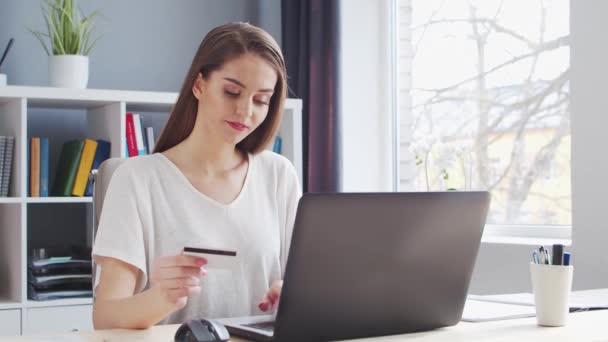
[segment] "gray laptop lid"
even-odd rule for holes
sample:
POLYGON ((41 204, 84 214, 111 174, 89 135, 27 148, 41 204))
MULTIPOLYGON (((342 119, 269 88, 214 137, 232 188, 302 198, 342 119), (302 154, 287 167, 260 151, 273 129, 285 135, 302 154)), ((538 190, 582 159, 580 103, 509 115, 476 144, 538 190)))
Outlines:
POLYGON ((322 341, 385 335, 427 330, 456 324, 461 317, 490 201, 489 192, 427 192, 423 193, 362 193, 304 194, 299 203, 273 341, 322 341))

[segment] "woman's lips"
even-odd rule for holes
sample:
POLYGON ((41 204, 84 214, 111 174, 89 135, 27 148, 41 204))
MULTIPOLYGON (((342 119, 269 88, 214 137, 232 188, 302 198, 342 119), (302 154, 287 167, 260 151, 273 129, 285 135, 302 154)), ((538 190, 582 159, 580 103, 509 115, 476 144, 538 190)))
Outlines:
POLYGON ((245 130, 249 127, 245 125, 237 122, 227 121, 226 122, 227 124, 234 129, 240 132, 245 130))

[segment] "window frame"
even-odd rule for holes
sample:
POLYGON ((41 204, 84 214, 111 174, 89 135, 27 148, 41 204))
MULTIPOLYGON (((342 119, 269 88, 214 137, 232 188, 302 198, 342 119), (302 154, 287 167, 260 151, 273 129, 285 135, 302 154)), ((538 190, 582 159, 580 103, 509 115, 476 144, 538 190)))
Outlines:
MULTIPOLYGON (((572 225, 522 225, 508 224, 504 225, 492 224, 486 224, 483 232, 482 243, 520 244, 529 245, 551 244, 558 243, 569 246, 572 242, 572 225)), ((393 190, 398 193, 400 181, 400 124, 401 114, 399 110, 399 0, 389 0, 389 20, 387 21, 390 26, 388 30, 389 34, 390 75, 391 103, 391 113, 392 133, 394 138, 392 142, 393 174, 393 190)), ((575 197, 571 195, 572 203, 575 197)), ((572 171, 572 160, 570 166, 572 171)))

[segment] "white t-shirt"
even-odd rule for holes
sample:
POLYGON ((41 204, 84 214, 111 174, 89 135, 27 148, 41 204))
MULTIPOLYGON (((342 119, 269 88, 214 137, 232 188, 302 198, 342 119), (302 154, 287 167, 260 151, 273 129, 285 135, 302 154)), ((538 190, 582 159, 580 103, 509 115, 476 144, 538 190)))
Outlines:
MULTIPOLYGON (((149 288, 149 278, 155 258, 166 255, 176 255, 186 246, 237 250, 238 265, 235 270, 209 269, 207 274, 201 278, 201 294, 188 299, 187 306, 164 319, 161 324, 180 323, 190 319, 244 316, 262 314, 257 305, 267 292, 272 282, 283 278, 298 200, 301 196, 301 190, 295 169, 287 159, 269 150, 255 155, 249 154, 248 171, 241 191, 236 199, 229 204, 222 204, 199 192, 170 160, 160 153, 132 158, 122 164, 113 175, 106 194, 93 250, 93 259, 97 256, 112 257, 133 265, 140 270, 136 286, 136 293, 149 288)), ((98 267, 96 277, 103 271, 98 267)))

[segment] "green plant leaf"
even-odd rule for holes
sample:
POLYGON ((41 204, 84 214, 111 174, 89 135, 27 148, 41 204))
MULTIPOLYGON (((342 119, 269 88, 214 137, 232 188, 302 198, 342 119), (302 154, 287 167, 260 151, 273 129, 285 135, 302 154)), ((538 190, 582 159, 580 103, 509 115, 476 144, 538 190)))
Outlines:
POLYGON ((62 4, 59 0, 57 0, 58 5, 56 9, 55 9, 58 13, 59 18, 61 33, 60 39, 61 39, 64 46, 65 52, 66 54, 70 54, 71 51, 67 51, 70 47, 70 35, 69 33, 70 29, 69 25, 70 25, 69 21, 71 20, 70 15, 67 11, 69 6, 69 0, 63 0, 62 4))
POLYGON ((82 33, 81 37, 82 43, 81 47, 84 55, 88 55, 96 42, 100 37, 98 37, 89 45, 90 36, 95 27, 93 20, 96 16, 98 16, 100 12, 96 10, 87 16, 83 16, 81 23, 83 27, 82 33))
POLYGON ((46 26, 47 34, 29 29, 40 42, 47 54, 51 55, 74 54, 88 55, 95 44, 99 37, 90 43, 90 37, 94 29, 93 19, 99 14, 99 11, 95 11, 87 16, 85 16, 80 8, 76 8, 73 0, 44 0, 41 8, 46 26), (45 42, 48 38, 49 45, 45 42))
POLYGON ((65 17, 68 22, 69 23, 65 26, 69 29, 66 33, 66 37, 69 48, 69 54, 79 54, 80 50, 79 45, 81 44, 80 40, 79 21, 78 12, 74 11, 73 4, 72 0, 65 0, 69 3, 66 9, 62 9, 62 13, 65 17))
MULTIPOLYGON (((93 26, 87 26, 83 31, 82 36, 82 40, 83 42, 82 47, 83 51, 91 50, 89 48, 89 42, 90 36, 93 30, 93 26)), ((85 54, 86 56, 86 52, 82 52, 85 54)))
MULTIPOLYGON (((47 2, 48 10, 49 25, 51 29, 49 33, 51 37, 51 41, 53 53, 53 55, 57 55, 66 54, 62 39, 60 18, 56 17, 56 5, 50 2, 47 2)), ((56 0, 56 4, 60 2, 60 0, 56 0)))
MULTIPOLYGON (((43 19, 44 19, 47 31, 47 34, 44 36, 47 36, 49 40, 50 44, 50 48, 48 49, 46 48, 46 44, 44 45, 45 49, 49 55, 53 54, 51 30, 48 18, 47 17, 43 15, 43 19)), ((43 10, 43 13, 45 10, 43 5, 41 5, 41 9, 43 10)))
POLYGON ((89 55, 89 54, 91 50, 99 39, 102 37, 100 36, 99 36, 93 40, 93 41, 85 51, 84 55, 89 55))
POLYGON ((52 30, 51 40, 53 44, 53 54, 65 54, 65 49, 62 42, 60 34, 59 35, 58 24, 53 16, 51 19, 50 26, 52 30))

